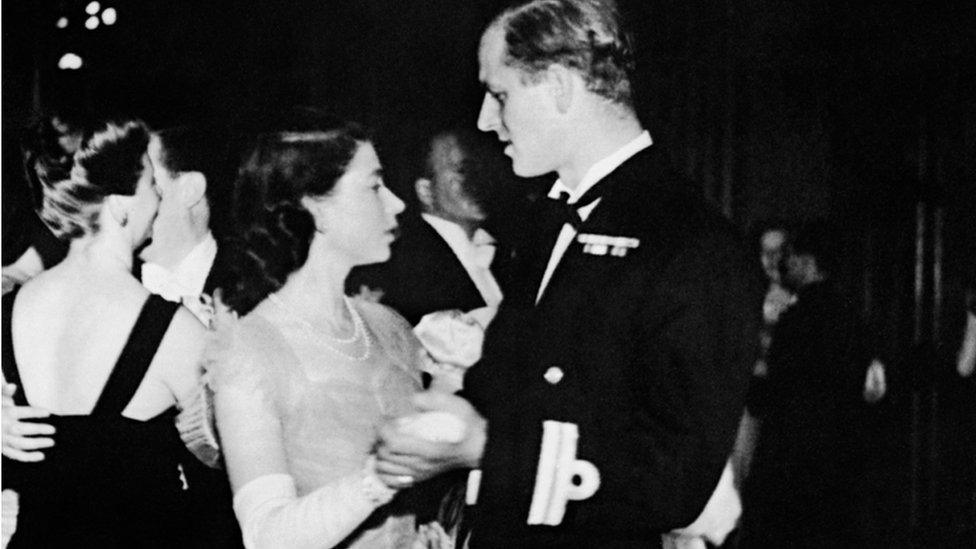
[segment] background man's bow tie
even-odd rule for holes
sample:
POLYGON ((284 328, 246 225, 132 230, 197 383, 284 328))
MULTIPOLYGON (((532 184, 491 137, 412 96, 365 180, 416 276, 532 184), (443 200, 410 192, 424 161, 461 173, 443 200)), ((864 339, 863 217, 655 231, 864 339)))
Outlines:
POLYGON ((171 271, 153 263, 145 263, 142 267, 141 276, 143 285, 152 293, 159 295, 168 301, 177 302, 181 302, 182 298, 186 296, 191 296, 195 293, 183 285, 171 271))

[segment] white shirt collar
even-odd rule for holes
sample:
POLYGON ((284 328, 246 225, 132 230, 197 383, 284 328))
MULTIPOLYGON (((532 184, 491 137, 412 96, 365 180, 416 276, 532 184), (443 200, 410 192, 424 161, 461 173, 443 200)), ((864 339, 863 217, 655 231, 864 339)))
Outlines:
POLYGON ((480 228, 477 229, 470 239, 462 227, 456 223, 434 215, 426 213, 421 213, 421 217, 454 249, 454 243, 463 243, 467 246, 474 245, 494 244, 495 240, 488 232, 480 228))
MULTIPOLYGON (((174 269, 170 271, 171 280, 177 283, 185 296, 198 296, 202 294, 208 276, 213 266, 217 251, 217 243, 211 232, 208 231, 204 238, 186 255, 174 269)), ((150 262, 146 265, 155 265, 150 262)))
POLYGON ((495 239, 486 231, 480 228, 476 230, 470 240, 462 227, 455 223, 431 214, 421 213, 422 217, 440 236, 448 245, 455 256, 463 267, 488 306, 497 307, 503 298, 502 291, 490 270, 490 266, 495 253, 495 239))
POLYGON ((174 272, 175 276, 190 289, 194 291, 193 295, 202 294, 208 276, 213 266, 217 251, 217 243, 210 231, 177 266, 174 272))
POLYGON ((570 189, 558 178, 546 196, 557 200, 562 192, 569 193, 569 204, 575 203, 588 190, 634 155, 652 145, 652 139, 648 131, 644 130, 635 138, 611 154, 592 165, 587 171, 575 189, 570 189))

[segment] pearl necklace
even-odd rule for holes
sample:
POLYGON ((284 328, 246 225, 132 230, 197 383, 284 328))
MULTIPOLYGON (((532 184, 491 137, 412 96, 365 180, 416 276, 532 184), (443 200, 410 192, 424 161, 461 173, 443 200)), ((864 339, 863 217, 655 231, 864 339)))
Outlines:
POLYGON ((371 338, 360 315, 347 296, 343 296, 344 302, 353 320, 354 328, 352 336, 348 338, 337 338, 323 330, 317 328, 301 315, 290 308, 275 294, 269 294, 268 298, 280 308, 287 313, 301 325, 310 337, 316 340, 332 352, 351 361, 362 362, 369 358, 371 351, 371 338), (360 339, 364 339, 364 349, 360 355, 353 356, 335 347, 326 340, 339 344, 347 344, 356 342, 360 339))

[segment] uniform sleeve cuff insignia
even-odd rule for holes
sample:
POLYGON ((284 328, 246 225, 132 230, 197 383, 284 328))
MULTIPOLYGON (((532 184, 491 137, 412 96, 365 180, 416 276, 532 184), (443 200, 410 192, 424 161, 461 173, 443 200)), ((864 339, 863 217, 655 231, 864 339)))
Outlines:
POLYGON ((588 499, 597 491, 600 485, 600 472, 591 462, 576 459, 577 444, 579 438, 578 425, 548 420, 543 422, 543 436, 534 490, 527 521, 528 525, 545 525, 554 526, 560 524, 564 517, 568 500, 578 501, 588 499))

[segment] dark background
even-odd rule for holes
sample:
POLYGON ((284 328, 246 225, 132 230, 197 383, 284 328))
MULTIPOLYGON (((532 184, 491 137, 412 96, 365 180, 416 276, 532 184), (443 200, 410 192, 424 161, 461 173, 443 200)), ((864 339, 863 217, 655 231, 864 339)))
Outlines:
MULTIPOLYGON (((953 472, 944 466, 957 407, 952 406, 952 355, 958 346, 964 282, 973 282, 976 259, 976 1, 663 0, 622 2, 637 34, 639 109, 656 142, 668 148, 677 167, 743 230, 770 216, 795 221, 826 216, 845 229, 840 243, 846 254, 840 280, 879 334, 880 351, 892 374, 892 392, 879 409, 878 508, 866 511, 880 538, 896 545, 914 535, 960 528, 953 502, 953 472)), ((481 29, 504 2, 489 0, 455 1, 331 0, 280 2, 225 1, 101 2, 120 13, 115 26, 83 29, 85 1, 6 0, 3 4, 3 93, 4 201, 18 200, 16 132, 41 111, 61 105, 136 113, 158 127, 193 121, 235 122, 264 110, 299 104, 327 107, 374 127, 392 185, 403 193, 409 183, 404 157, 428 129, 451 123, 474 124, 482 92, 477 80, 476 48, 481 29), (79 71, 57 70, 56 61, 66 50, 80 54, 87 64, 79 71), (70 19, 68 29, 57 29, 54 23, 62 14, 70 19)))

